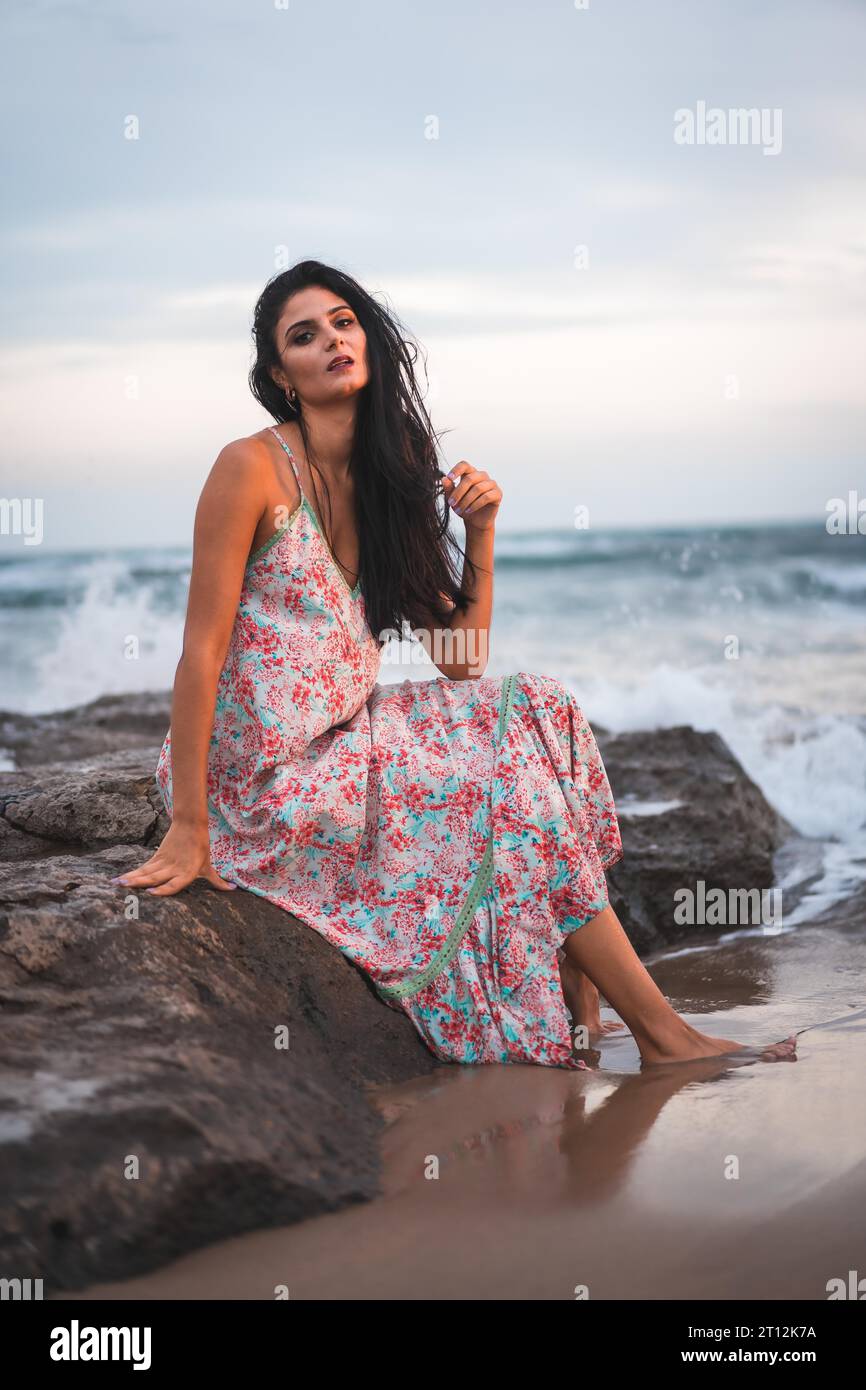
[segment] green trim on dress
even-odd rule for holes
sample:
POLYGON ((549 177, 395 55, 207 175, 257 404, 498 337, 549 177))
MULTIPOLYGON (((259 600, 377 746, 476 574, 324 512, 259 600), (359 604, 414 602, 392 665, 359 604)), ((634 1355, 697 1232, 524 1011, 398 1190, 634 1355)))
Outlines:
POLYGON ((360 578, 354 589, 350 587, 338 564, 319 523, 315 512, 304 493, 302 493, 302 500, 287 521, 260 547, 249 557, 246 568, 248 569, 264 554, 285 535, 300 512, 305 511, 319 536, 331 560, 335 573, 353 600, 359 598, 361 587, 360 578))
POLYGON ((286 534, 297 516, 303 508, 303 498, 295 510, 282 526, 276 530, 266 542, 249 556, 246 566, 247 570, 251 566, 278 541, 286 534))
POLYGON ((329 544, 315 512, 304 492, 301 506, 305 505, 309 516, 324 545, 332 562, 335 573, 342 582, 347 591, 353 599, 358 597, 361 586, 361 580, 352 589, 343 573, 329 544))
MULTIPOLYGON (((482 860, 457 919, 443 944, 425 968, 397 985, 376 985, 380 996, 392 999, 407 998, 418 992, 433 980, 453 959, 476 912, 492 881, 493 859, 493 834, 491 830, 482 860)), ((498 735, 501 742, 511 716, 517 679, 516 673, 504 678, 501 698, 498 735)))

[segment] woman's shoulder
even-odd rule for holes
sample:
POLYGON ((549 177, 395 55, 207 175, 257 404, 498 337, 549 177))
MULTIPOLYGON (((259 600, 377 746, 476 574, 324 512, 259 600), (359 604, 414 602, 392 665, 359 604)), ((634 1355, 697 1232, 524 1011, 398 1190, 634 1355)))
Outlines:
POLYGON ((217 461, 226 460, 242 466, 255 466, 270 456, 270 451, 274 435, 266 428, 251 434, 234 439, 225 444, 217 456, 217 461))
POLYGON ((230 476, 236 483, 253 485, 264 480, 272 468, 275 449, 279 448, 272 433, 266 428, 251 434, 231 440, 221 448, 211 468, 210 477, 218 479, 230 476))
POLYGON ((220 451, 212 467, 203 492, 220 503, 228 497, 238 500, 242 497, 251 505, 268 514, 277 506, 296 507, 299 495, 299 487, 284 452, 270 429, 266 429, 229 441, 220 451))
POLYGON ((268 461, 276 461, 282 464, 285 459, 285 451, 280 442, 294 452, 297 447, 291 427, 284 424, 279 437, 275 435, 273 428, 269 426, 250 434, 231 441, 225 445, 218 457, 246 469, 260 468, 268 461))

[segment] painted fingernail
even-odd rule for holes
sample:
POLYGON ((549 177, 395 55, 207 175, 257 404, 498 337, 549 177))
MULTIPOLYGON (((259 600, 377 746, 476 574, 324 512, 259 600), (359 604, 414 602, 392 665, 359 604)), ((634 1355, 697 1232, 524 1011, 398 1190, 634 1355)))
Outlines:
POLYGON ((126 879, 122 876, 118 876, 110 879, 110 882, 115 883, 126 883, 126 879))

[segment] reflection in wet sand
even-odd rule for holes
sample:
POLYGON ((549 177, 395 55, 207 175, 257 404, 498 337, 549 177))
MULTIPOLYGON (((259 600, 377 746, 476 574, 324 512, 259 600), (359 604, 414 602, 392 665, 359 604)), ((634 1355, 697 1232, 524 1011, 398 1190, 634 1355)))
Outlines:
POLYGON ((825 1299, 827 1282, 862 1267, 866 1245, 866 1104, 861 1080, 866 1062, 866 1015, 862 993, 866 952, 862 932, 801 929, 787 936, 732 941, 705 952, 658 960, 649 968, 676 1008, 701 1030, 758 1045, 797 1031, 799 1065, 731 1065, 728 1058, 642 1070, 632 1037, 612 1034, 599 1043, 600 1066, 581 1072, 534 1067, 446 1067, 425 1078, 370 1093, 385 1118, 382 1194, 376 1201, 292 1227, 256 1232, 196 1252, 146 1277, 90 1289, 80 1297, 273 1299, 276 1286, 287 1285, 291 1299, 576 1299, 692 1298, 825 1299))

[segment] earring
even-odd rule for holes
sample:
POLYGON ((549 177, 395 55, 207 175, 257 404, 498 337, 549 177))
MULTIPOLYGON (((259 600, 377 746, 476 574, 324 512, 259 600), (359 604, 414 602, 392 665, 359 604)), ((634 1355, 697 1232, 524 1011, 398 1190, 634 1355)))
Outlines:
POLYGON ((294 388, 290 388, 285 393, 286 399, 291 408, 300 414, 300 405, 297 393, 294 388))

